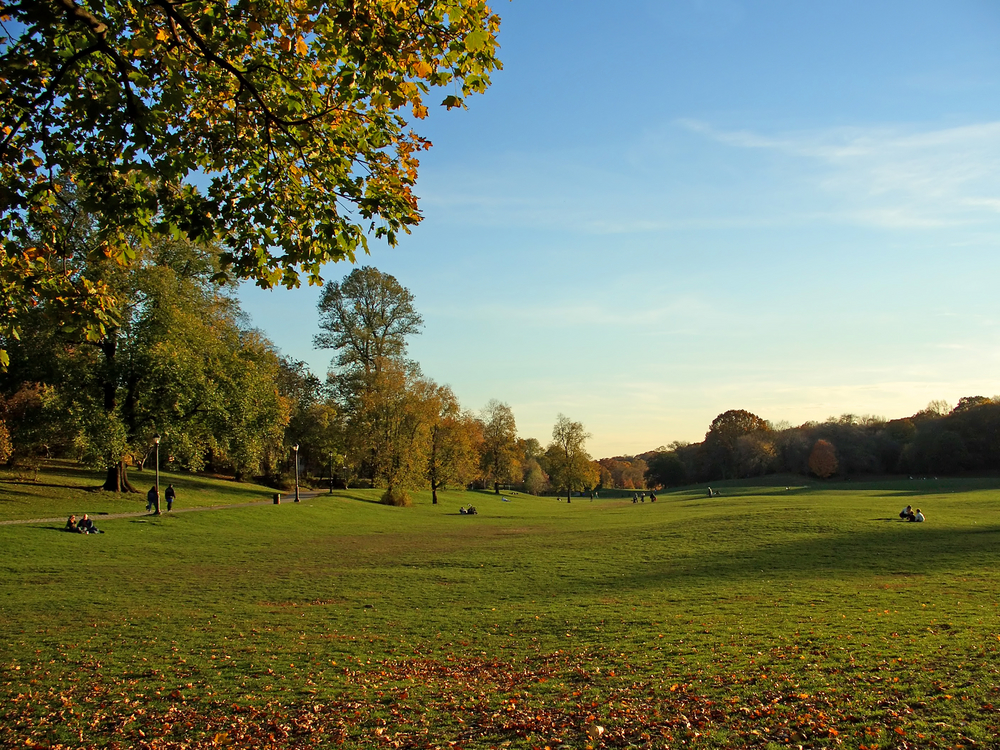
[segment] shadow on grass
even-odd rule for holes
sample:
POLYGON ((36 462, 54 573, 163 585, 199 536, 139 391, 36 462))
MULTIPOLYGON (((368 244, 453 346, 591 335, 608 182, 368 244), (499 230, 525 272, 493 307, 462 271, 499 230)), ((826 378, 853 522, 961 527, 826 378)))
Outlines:
POLYGON ((799 483, 785 485, 780 482, 769 484, 720 483, 712 486, 715 493, 710 499, 707 493, 707 487, 685 488, 661 494, 662 499, 672 499, 685 501, 698 500, 718 500, 723 503, 727 498, 759 497, 763 498, 802 497, 818 493, 857 492, 872 492, 886 498, 896 497, 901 498, 979 492, 992 490, 1000 491, 1000 479, 992 477, 962 478, 951 478, 927 480, 896 479, 889 481, 866 480, 845 482, 841 481, 819 482, 803 485, 799 476, 799 483))
POLYGON ((361 502, 369 504, 382 505, 380 497, 374 494, 373 490, 339 490, 334 497, 361 502))
POLYGON ((813 536, 809 538, 761 545, 747 549, 733 549, 721 544, 717 550, 701 550, 698 554, 675 559, 665 563, 660 570, 643 569, 632 576, 633 585, 642 588, 682 579, 705 578, 723 584, 758 578, 762 574, 815 579, 818 573, 873 575, 896 575, 917 576, 927 572, 952 569, 965 570, 971 565, 990 570, 1000 542, 1000 525, 991 525, 980 528, 940 529, 927 522, 918 524, 899 521, 899 527, 880 525, 871 531, 813 536))
POLYGON ((82 485, 64 484, 60 484, 49 482, 39 482, 30 480, 18 479, 0 479, 0 484, 21 485, 30 487, 68 489, 73 490, 88 491, 99 490, 101 487, 96 487, 92 484, 82 485))
MULTIPOLYGON (((28 498, 34 500, 38 498, 38 493, 29 492, 20 490, 12 489, 4 487, 2 496, 0 496, 0 503, 7 502, 21 502, 23 501, 15 498, 28 498)), ((6 482, 0 482, 0 484, 6 484, 6 482)))

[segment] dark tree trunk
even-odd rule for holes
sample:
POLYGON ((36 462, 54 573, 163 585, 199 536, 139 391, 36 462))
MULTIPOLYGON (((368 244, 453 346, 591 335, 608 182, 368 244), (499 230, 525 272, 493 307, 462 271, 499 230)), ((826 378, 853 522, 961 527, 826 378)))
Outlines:
POLYGON ((134 493, 139 491, 130 484, 127 473, 127 465, 123 459, 118 464, 108 467, 105 482, 101 489, 112 492, 127 492, 134 493))
POLYGON ((437 487, 437 483, 432 481, 432 504, 434 505, 438 504, 438 500, 436 491, 437 487))

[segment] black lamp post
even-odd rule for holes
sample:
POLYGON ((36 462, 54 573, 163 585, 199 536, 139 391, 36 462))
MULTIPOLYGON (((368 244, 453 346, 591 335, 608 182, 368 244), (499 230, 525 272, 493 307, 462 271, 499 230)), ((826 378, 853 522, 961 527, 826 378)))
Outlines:
POLYGON ((295 469, 295 498, 294 502, 300 502, 299 491, 299 475, 298 456, 299 444, 293 445, 295 469))
POLYGON ((161 515, 160 506, 159 475, 159 448, 161 437, 158 433, 154 435, 155 453, 155 515, 161 515))

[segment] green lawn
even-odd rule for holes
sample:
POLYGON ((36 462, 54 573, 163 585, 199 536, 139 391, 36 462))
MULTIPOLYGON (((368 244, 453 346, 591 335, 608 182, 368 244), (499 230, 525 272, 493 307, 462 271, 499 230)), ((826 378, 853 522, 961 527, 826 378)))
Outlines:
MULTIPOLYGON (((0 469, 0 522, 11 520, 89 514, 99 519, 100 515, 145 512, 146 493, 155 483, 155 472, 131 470, 128 477, 138 492, 122 494, 103 492, 100 488, 104 480, 103 474, 79 466, 69 461, 53 461, 33 479, 30 473, 20 474, 0 469)), ((160 471, 160 479, 162 508, 167 508, 163 493, 170 482, 174 484, 178 498, 177 506, 186 508, 224 504, 236 504, 268 501, 275 490, 256 485, 160 471)))
MULTIPOLYGON (((3 746, 196 748, 217 746, 290 748, 314 746, 427 748, 746 747, 943 748, 989 746, 1000 731, 1000 595, 1000 480, 959 480, 813 484, 713 483, 724 494, 710 500, 701 489, 659 494, 659 502, 634 505, 629 499, 566 500, 458 492, 443 493, 438 507, 422 492, 411 509, 377 505, 378 491, 347 491, 284 504, 100 520, 103 536, 66 535, 55 522, 0 526, 3 572, 0 582, 0 742, 3 746), (908 502, 923 510, 929 522, 907 525, 896 514, 908 502), (459 504, 477 505, 478 516, 458 515, 459 504)), ((145 508, 139 497, 122 500, 64 485, 95 486, 65 466, 39 475, 39 487, 0 481, 0 519, 40 518, 145 508)), ((178 489, 179 506, 236 504, 268 498, 266 488, 166 474, 178 489)))

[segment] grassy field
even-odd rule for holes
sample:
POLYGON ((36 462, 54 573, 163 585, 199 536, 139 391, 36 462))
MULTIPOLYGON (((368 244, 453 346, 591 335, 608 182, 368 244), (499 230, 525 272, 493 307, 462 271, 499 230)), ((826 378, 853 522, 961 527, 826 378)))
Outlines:
MULTIPOLYGON (((420 492, 412 509, 377 505, 378 491, 345 491, 280 505, 235 506, 270 497, 266 488, 164 474, 178 489, 178 507, 234 505, 220 510, 125 518, 97 517, 102 536, 67 535, 52 521, 0 526, 3 572, 0 582, 0 745, 7 747, 96 747, 599 748, 942 748, 995 746, 1000 707, 1000 480, 963 480, 875 482, 716 484, 723 496, 709 499, 700 488, 661 494, 657 503, 633 504, 628 499, 566 500, 458 492, 443 493, 436 507, 420 492), (908 503, 925 511, 926 524, 903 524, 896 515, 908 503), (477 505, 478 516, 459 515, 458 506, 477 505)), ((66 465, 39 475, 38 485, 0 480, 0 521, 144 510, 142 498, 117 499, 89 491, 101 478, 66 465)))

